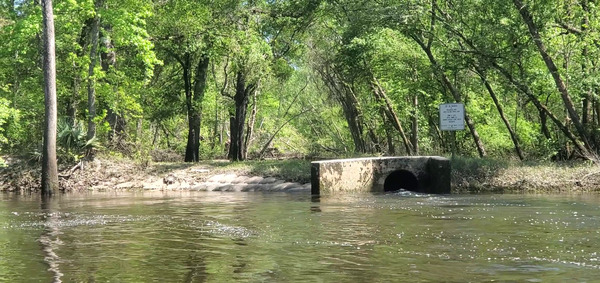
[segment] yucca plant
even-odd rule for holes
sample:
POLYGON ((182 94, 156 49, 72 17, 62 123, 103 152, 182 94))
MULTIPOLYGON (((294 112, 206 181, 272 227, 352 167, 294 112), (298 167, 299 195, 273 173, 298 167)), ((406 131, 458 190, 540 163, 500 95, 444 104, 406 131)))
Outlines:
POLYGON ((97 142, 96 136, 95 137, 87 141, 86 131, 81 125, 83 124, 78 121, 72 123, 65 119, 60 119, 57 126, 58 129, 57 134, 57 143, 59 147, 59 158, 69 161, 76 161, 90 154, 92 149, 97 148, 100 146, 97 142))

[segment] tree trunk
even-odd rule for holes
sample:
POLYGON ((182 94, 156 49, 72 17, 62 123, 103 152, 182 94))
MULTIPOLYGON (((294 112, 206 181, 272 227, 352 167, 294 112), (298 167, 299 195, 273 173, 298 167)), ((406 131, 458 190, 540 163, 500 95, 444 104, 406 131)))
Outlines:
POLYGON ((367 153, 366 144, 363 135, 364 131, 363 129, 362 114, 360 109, 358 100, 355 95, 352 89, 348 86, 344 86, 344 89, 341 97, 338 97, 342 105, 346 119, 348 123, 354 143, 355 147, 355 152, 362 153, 367 153))
MULTIPOLYGON (((584 97, 582 101, 582 123, 584 127, 588 125, 591 119, 590 118, 591 103, 593 100, 592 90, 588 83, 584 81, 582 82, 585 93, 584 97)), ((587 66, 586 61, 588 57, 588 52, 587 47, 584 47, 582 51, 582 59, 581 68, 583 74, 588 74, 588 70, 587 66)))
POLYGON ((253 105, 250 118, 248 122, 247 129, 247 131, 244 143, 244 150, 242 154, 244 159, 247 159, 247 155, 249 146, 253 136, 255 122, 257 111, 257 93, 256 91, 252 94, 253 100, 253 105))
POLYGON ((208 71, 209 59, 208 55, 202 55, 196 66, 193 91, 191 84, 191 54, 186 54, 184 65, 188 67, 184 69, 184 81, 186 96, 186 101, 188 120, 188 137, 186 149, 185 162, 199 162, 200 135, 201 123, 202 101, 203 101, 206 87, 206 80, 208 71))
POLYGON ((96 101, 95 84, 94 69, 96 65, 97 61, 98 46, 99 32, 99 18, 98 14, 102 4, 102 0, 97 0, 95 3, 95 13, 90 33, 90 40, 91 44, 90 53, 90 60, 88 72, 88 124, 87 139, 89 140, 93 139, 96 135, 96 124, 94 120, 96 116, 96 101))
POLYGON ((540 118, 541 129, 542 133, 546 139, 551 139, 551 134, 548 127, 547 122, 547 116, 546 112, 540 109, 538 109, 539 114, 540 118))
POLYGON ((371 79, 370 84, 376 99, 378 102, 382 103, 382 109, 388 119, 392 124, 395 129, 399 132, 408 155, 412 155, 412 145, 406 135, 404 131, 401 123, 395 111, 391 102, 375 76, 371 75, 371 79))
MULTIPOLYGON (((577 148, 582 155, 586 156, 586 148, 579 143, 568 127, 565 126, 545 105, 540 102, 538 98, 529 87, 529 86, 518 81, 513 77, 511 73, 496 62, 494 58, 490 58, 486 56, 485 59, 489 60, 489 63, 513 85, 530 99, 538 110, 540 114, 540 119, 542 126, 542 131, 546 138, 552 138, 546 124, 548 116, 563 133, 577 148)), ((474 50, 480 54, 485 54, 476 48, 471 40, 467 39, 463 34, 456 30, 451 31, 457 35, 474 50)))
POLYGON ((213 149, 215 148, 217 144, 221 144, 222 143, 222 139, 220 133, 220 118, 219 111, 220 113, 219 96, 215 94, 215 110, 214 117, 215 121, 213 127, 213 134, 211 148, 213 149))
POLYGON ((448 146, 447 142, 444 138, 443 134, 439 127, 439 120, 435 120, 431 115, 428 115, 428 120, 430 127, 434 129, 436 137, 439 139, 440 146, 442 149, 446 149, 447 151, 451 151, 452 149, 448 146))
POLYGON ((257 83, 247 83, 245 74, 241 71, 238 71, 236 79, 236 92, 234 97, 235 107, 235 112, 230 113, 230 146, 228 156, 229 159, 233 161, 243 161, 244 159, 243 153, 245 149, 244 138, 245 122, 249 100, 249 96, 255 91, 258 85, 257 83))
POLYGON ((188 122, 188 135, 187 140, 186 151, 184 159, 185 162, 194 162, 196 156, 194 150, 194 140, 196 128, 196 122, 198 122, 194 120, 193 98, 192 84, 191 73, 191 55, 187 52, 180 61, 183 70, 182 77, 184 82, 184 86, 185 98, 188 122))
POLYGON ((368 132, 368 134, 372 142, 374 148, 370 151, 373 153, 382 153, 382 150, 379 138, 378 137, 375 132, 373 127, 369 127, 368 132))
POLYGON ((45 103, 45 125, 43 147, 42 174, 41 190, 43 195, 51 195, 57 192, 59 188, 56 152, 56 146, 57 108, 56 85, 55 39, 52 0, 42 0, 44 54, 43 59, 45 103))
POLYGON ((143 118, 139 118, 137 122, 136 129, 136 133, 134 141, 135 142, 137 143, 139 139, 140 140, 141 140, 143 132, 143 118))
POLYGON ((547 115, 554 123, 563 133, 577 148, 580 153, 585 156, 586 150, 577 140, 571 131, 544 105, 543 105, 528 86, 514 79, 512 75, 505 69, 496 63, 492 61, 492 66, 508 79, 508 81, 514 85, 518 89, 527 96, 530 100, 536 107, 540 113, 544 113, 546 115, 539 115, 545 119, 547 115))
MULTIPOLYGON (((80 102, 80 91, 83 79, 80 75, 80 66, 75 59, 72 64, 73 70, 72 68, 73 75, 71 96, 66 106, 67 116, 74 127, 77 121, 77 114, 78 106, 80 102)), ((87 38, 89 34, 91 27, 94 21, 94 17, 90 19, 87 19, 80 32, 79 38, 77 42, 79 46, 76 52, 77 59, 83 57, 87 48, 87 38)))
POLYGON ((363 127, 362 115, 358 101, 351 86, 349 86, 331 66, 324 65, 322 69, 318 70, 322 79, 328 88, 331 95, 340 103, 352 137, 355 148, 355 152, 360 153, 366 153, 366 144, 363 135, 364 132, 363 127))
MULTIPOLYGON (((212 148, 214 148, 218 144, 223 144, 223 133, 227 123, 221 123, 220 119, 221 115, 221 111, 219 103, 219 96, 215 96, 215 115, 214 134, 212 148)), ((227 57, 224 64, 223 69, 223 85, 219 86, 217 82, 218 81, 216 76, 215 63, 211 64, 212 68, 213 79, 216 86, 216 89, 220 89, 220 93, 221 97, 230 97, 227 92, 229 81, 228 77, 229 75, 228 71, 229 63, 229 57, 227 57)), ((226 148, 227 152, 230 150, 226 148)))
POLYGON ((474 65, 476 72, 479 76, 493 101, 501 118, 505 125, 508 131, 512 141, 514 145, 515 150, 520 160, 524 160, 524 156, 521 148, 516 134, 512 128, 509 121, 506 117, 503 110, 502 106, 499 102, 495 93, 495 92, 489 83, 485 75, 483 70, 478 66, 474 65))
POLYGON ((570 95, 557 67, 548 53, 537 28, 534 23, 531 14, 525 5, 519 0, 513 0, 514 5, 518 10, 523 20, 527 26, 531 36, 535 43, 540 54, 555 82, 557 88, 560 93, 569 116, 575 127, 581 140, 582 140, 586 149, 591 150, 592 148, 588 140, 588 136, 586 131, 580 120, 579 116, 576 111, 570 95))
POLYGON ((411 143, 413 147, 413 154, 415 155, 419 155, 418 134, 418 128, 419 130, 418 123, 418 96, 415 94, 413 97, 413 107, 411 120, 412 128, 411 143))
MULTIPOLYGON (((583 113, 582 117, 584 126, 586 129, 594 129, 597 125, 594 118, 595 111, 594 108, 597 95, 595 95, 594 89, 589 83, 584 81, 583 83, 583 87, 586 92, 583 102, 583 113)), ((589 55, 589 50, 586 42, 582 50, 582 73, 587 74, 591 71, 595 71, 597 58, 589 55)), ((590 28, 590 16, 592 16, 588 0, 584 0, 579 2, 584 14, 582 26, 582 30, 586 30, 590 28)), ((591 130, 590 135, 591 142, 594 148, 598 149, 597 131, 591 130)), ((586 38, 584 36, 583 41, 585 42, 586 38)), ((593 41, 597 44, 597 40, 593 41)))
POLYGON ((393 156, 396 154, 393 136, 392 131, 387 127, 385 127, 386 139, 387 139, 388 147, 388 154, 392 156, 393 156))
MULTIPOLYGON (((109 104, 107 111, 106 119, 111 129, 108 137, 110 141, 119 143, 125 136, 125 133, 127 122, 125 118, 120 111, 113 106, 109 104)), ((105 74, 109 74, 115 67, 116 63, 116 53, 112 42, 108 35, 100 33, 100 41, 102 45, 100 53, 100 64, 105 74)), ((103 25, 103 30, 108 33, 113 28, 109 25, 103 25)), ((114 95, 118 98, 119 93, 116 86, 113 87, 114 95)))

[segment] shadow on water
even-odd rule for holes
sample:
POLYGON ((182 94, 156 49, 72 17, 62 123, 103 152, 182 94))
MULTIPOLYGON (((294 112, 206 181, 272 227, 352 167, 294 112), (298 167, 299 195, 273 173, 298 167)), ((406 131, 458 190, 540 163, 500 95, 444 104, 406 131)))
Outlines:
POLYGON ((61 279, 63 274, 60 270, 60 258, 57 253, 58 248, 62 245, 59 235, 61 234, 58 223, 59 221, 59 214, 56 210, 58 209, 58 197, 42 196, 41 201, 41 222, 45 226, 40 236, 39 240, 44 256, 44 262, 49 266, 48 271, 52 273, 52 282, 58 283, 63 281, 61 279))

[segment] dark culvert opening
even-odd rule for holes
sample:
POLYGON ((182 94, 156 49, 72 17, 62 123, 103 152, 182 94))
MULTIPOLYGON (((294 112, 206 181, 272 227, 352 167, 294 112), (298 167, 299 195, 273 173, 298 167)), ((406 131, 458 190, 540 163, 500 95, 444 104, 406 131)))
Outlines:
POLYGON ((398 170, 389 174, 384 183, 384 191, 389 192, 396 191, 402 189, 415 192, 419 192, 419 183, 417 177, 412 173, 406 170, 398 170))

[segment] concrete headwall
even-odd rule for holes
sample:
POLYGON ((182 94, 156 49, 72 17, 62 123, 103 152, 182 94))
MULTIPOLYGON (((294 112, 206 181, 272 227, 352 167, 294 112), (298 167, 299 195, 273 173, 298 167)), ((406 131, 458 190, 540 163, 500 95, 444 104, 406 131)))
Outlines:
POLYGON ((355 192, 383 192, 387 178, 388 186, 392 185, 397 187, 419 192, 445 194, 450 193, 450 161, 446 158, 434 156, 435 157, 387 157, 329 160, 312 162, 311 171, 311 194, 327 194, 355 192))

